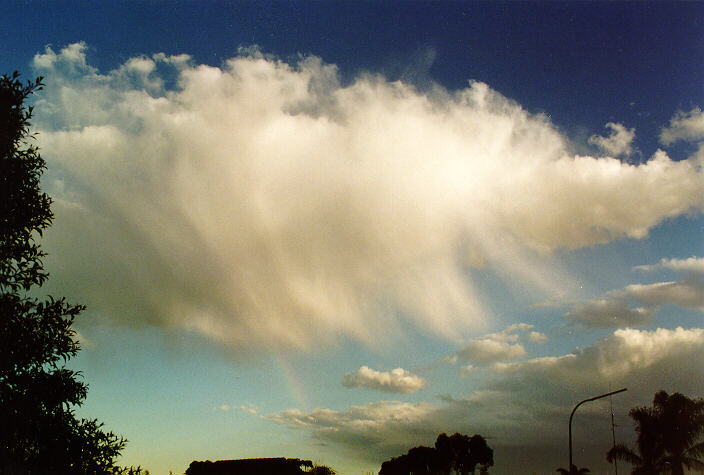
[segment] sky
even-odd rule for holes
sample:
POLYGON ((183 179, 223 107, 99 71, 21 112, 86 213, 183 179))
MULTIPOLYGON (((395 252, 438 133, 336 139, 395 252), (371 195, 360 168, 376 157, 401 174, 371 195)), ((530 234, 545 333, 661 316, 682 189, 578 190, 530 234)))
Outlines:
POLYGON ((614 473, 603 457, 612 443, 611 407, 617 442, 633 443, 629 408, 649 404, 658 389, 704 397, 704 3, 342 2, 15 2, 0 5, 0 72, 44 77, 45 89, 35 97, 33 127, 47 167, 42 186, 54 199, 55 222, 43 241, 50 278, 44 290, 88 307, 75 324, 84 350, 71 363, 91 386, 80 415, 97 418, 130 441, 118 462, 148 468, 153 474, 182 473, 191 461, 280 456, 310 459, 346 474, 376 473, 383 461, 447 433, 482 434, 496 453, 492 473, 548 473, 567 465, 568 414, 579 400, 624 387, 629 391, 581 406, 573 422, 575 463, 597 473, 614 473))

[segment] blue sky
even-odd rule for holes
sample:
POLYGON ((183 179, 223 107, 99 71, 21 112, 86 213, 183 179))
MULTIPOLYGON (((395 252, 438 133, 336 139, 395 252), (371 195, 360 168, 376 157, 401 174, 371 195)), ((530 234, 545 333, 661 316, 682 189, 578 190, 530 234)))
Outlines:
MULTIPOLYGON (((83 371, 91 389, 81 412, 131 440, 120 462, 144 466, 154 473, 183 472, 191 460, 270 456, 307 457, 345 473, 377 472, 382 461, 419 444, 431 445, 439 432, 481 433, 495 450, 495 473, 548 473, 567 463, 566 422, 574 402, 619 386, 630 390, 613 399, 619 441, 633 439, 628 408, 648 403, 657 389, 703 395, 704 221, 704 88, 704 6, 698 3, 192 2, 18 2, 0 7, 0 71, 46 76, 46 88, 36 100, 34 127, 48 167, 43 184, 55 199, 56 220, 45 241, 50 291, 89 306, 77 325, 85 348, 72 364, 83 371)), ((603 456, 611 440, 608 405, 593 403, 575 419, 576 461, 596 473, 612 473, 603 456)))

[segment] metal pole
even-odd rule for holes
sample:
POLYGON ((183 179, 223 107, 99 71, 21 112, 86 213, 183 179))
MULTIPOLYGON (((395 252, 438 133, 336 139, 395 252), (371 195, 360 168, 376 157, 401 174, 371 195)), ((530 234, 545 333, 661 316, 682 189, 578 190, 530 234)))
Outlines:
POLYGON ((579 402, 574 408, 571 413, 569 420, 569 467, 568 469, 571 473, 573 464, 572 447, 572 431, 571 427, 573 416, 578 407, 584 403, 606 397, 615 394, 626 391, 628 388, 623 388, 618 390, 610 392, 597 396, 585 399, 579 402))
MULTIPOLYGON (((615 433, 614 415, 613 408, 613 400, 611 396, 610 399, 610 403, 611 419, 612 441, 613 442, 612 447, 615 447, 616 444, 615 433)), ((615 475, 618 475, 617 459, 614 456, 614 463, 615 475)))

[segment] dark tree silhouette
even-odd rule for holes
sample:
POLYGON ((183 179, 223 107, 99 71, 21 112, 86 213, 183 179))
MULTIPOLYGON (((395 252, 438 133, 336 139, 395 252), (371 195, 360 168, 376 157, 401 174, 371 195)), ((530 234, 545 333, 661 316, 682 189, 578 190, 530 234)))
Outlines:
POLYGON ((607 454, 607 459, 611 464, 615 460, 622 460, 632 465, 632 475, 654 475, 665 471, 665 452, 657 418, 654 409, 649 407, 637 407, 630 410, 629 415, 634 421, 636 431, 638 434, 635 451, 623 444, 616 444, 607 454))
POLYGON ((331 468, 327 466, 323 465, 314 465, 310 471, 305 473, 309 475, 336 475, 336 471, 331 468))
POLYGON ((230 475, 234 474, 243 475, 276 474, 281 475, 301 475, 309 472, 303 471, 306 468, 314 469, 313 465, 310 460, 292 459, 279 457, 275 458, 264 458, 242 459, 211 461, 192 461, 185 473, 187 475, 230 475))
POLYGON ((66 362, 80 350, 71 324, 84 307, 67 303, 65 299, 49 297, 41 300, 33 296, 49 276, 41 264, 44 254, 37 240, 52 222, 51 199, 40 190, 40 177, 46 165, 37 148, 29 143, 33 137, 29 131, 32 108, 25 103, 29 96, 42 88, 41 78, 23 84, 16 72, 11 76, 0 76, 0 474, 94 474, 115 472, 114 462, 126 441, 110 432, 104 432, 97 420, 77 419, 72 409, 86 398, 87 385, 80 380, 78 373, 65 367, 66 362))
POLYGON ((704 434, 704 399, 691 399, 679 393, 669 394, 663 390, 654 395, 653 407, 635 407, 628 413, 634 421, 637 438, 635 451, 622 444, 615 445, 607 454, 607 459, 610 463, 617 459, 623 460, 633 465, 632 475, 647 475, 665 473, 676 475, 682 475, 685 468, 696 470, 704 470, 704 443, 701 439, 704 434))
POLYGON ((406 475, 410 474, 445 475, 452 473, 464 475, 474 473, 478 465, 481 473, 487 473, 488 467, 493 466, 493 451, 487 444, 485 439, 478 434, 471 437, 457 433, 448 437, 445 433, 441 433, 436 440, 434 448, 421 446, 410 449, 407 454, 386 461, 382 464, 379 475, 406 475))

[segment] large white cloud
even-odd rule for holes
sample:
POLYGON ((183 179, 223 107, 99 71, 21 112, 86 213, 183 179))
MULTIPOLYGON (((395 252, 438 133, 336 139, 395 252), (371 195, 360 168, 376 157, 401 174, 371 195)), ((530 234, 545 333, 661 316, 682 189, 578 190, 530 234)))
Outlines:
POLYGON ((231 59, 219 68, 193 64, 187 56, 156 55, 130 59, 117 69, 104 74, 89 65, 81 44, 35 56, 35 66, 48 83, 36 111, 40 145, 49 165, 47 185, 55 196, 56 222, 47 238, 53 285, 115 321, 190 329, 236 348, 311 348, 345 335, 373 346, 385 335, 396 335, 408 322, 426 332, 457 340, 485 316, 471 280, 471 268, 488 264, 528 283, 551 290, 564 286, 566 278, 541 262, 539 255, 560 248, 572 249, 627 237, 640 238, 664 219, 703 209, 704 195, 701 166, 695 160, 671 161, 663 151, 638 167, 612 159, 570 155, 569 145, 543 115, 532 115, 480 82, 453 93, 434 86, 428 94, 378 76, 361 76, 345 87, 338 82, 335 67, 310 57, 293 66, 253 53, 231 59))
POLYGON ((347 387, 356 388, 367 388, 387 392, 406 394, 416 392, 421 389, 426 385, 426 381, 422 378, 402 368, 397 368, 389 372, 382 372, 374 370, 366 366, 362 366, 356 372, 348 373, 343 376, 342 384, 347 387))

